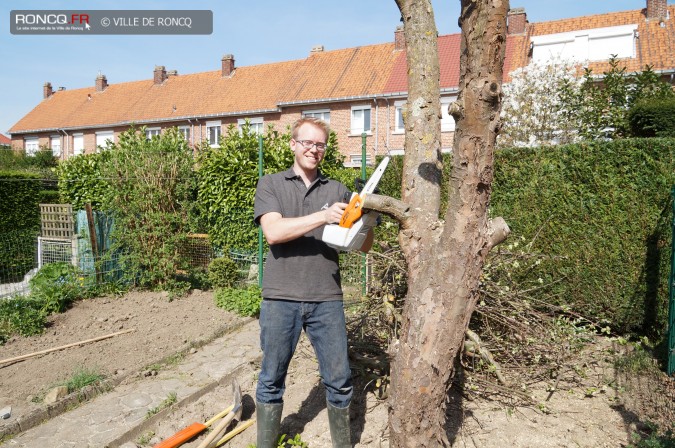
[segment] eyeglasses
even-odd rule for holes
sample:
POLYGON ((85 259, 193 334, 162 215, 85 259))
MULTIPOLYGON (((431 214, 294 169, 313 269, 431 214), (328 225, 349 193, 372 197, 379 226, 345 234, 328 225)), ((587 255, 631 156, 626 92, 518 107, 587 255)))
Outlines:
POLYGON ((294 139, 296 142, 301 144, 304 149, 308 150, 312 148, 312 147, 316 147, 317 151, 320 152, 325 152, 326 148, 327 148, 326 143, 319 142, 315 142, 311 140, 296 140, 294 139))

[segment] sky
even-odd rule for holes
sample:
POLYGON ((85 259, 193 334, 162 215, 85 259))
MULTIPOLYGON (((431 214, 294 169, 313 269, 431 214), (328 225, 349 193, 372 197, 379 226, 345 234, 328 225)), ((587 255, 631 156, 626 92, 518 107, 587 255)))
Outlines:
MULTIPOLYGON (((220 70, 222 55, 233 54, 238 67, 305 58, 314 46, 323 44, 325 51, 389 42, 393 42, 395 27, 400 24, 400 15, 394 0, 292 0, 288 1, 270 0, 243 1, 239 0, 59 0, 3 0, 0 4, 0 58, 2 65, 0 72, 0 133, 7 135, 7 131, 41 101, 44 83, 50 81, 55 91, 60 86, 71 89, 93 86, 98 73, 105 75, 109 84, 150 79, 155 65, 162 65, 181 74, 220 70), (13 35, 10 31, 10 10, 102 10, 209 10, 213 12, 213 32, 209 35, 96 35, 84 36, 62 35, 13 35)), ((644 8, 647 0, 511 0, 511 8, 524 7, 529 21, 534 22, 644 8)), ((458 20, 461 0, 432 0, 438 30, 441 35, 459 33, 458 20)))

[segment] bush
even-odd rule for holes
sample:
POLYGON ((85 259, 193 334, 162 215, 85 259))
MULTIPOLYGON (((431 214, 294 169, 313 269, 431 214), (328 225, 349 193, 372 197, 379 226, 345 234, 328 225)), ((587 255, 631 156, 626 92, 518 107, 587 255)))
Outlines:
POLYGON ((104 179, 101 172, 103 164, 110 160, 111 155, 110 151, 106 151, 99 153, 83 155, 71 157, 59 164, 57 170, 59 194, 63 203, 72 203, 74 211, 84 209, 86 203, 91 203, 94 209, 100 209, 103 202, 104 194, 110 187, 109 183, 104 179))
POLYGON ((571 305, 574 310, 595 321, 610 325, 619 332, 634 332, 657 336, 662 335, 666 328, 671 235, 671 186, 675 184, 675 141, 671 139, 627 139, 609 142, 568 145, 560 147, 504 150, 497 153, 490 215, 504 217, 512 230, 510 241, 523 239, 528 245, 527 250, 545 255, 546 260, 531 270, 520 269, 511 273, 513 281, 553 284, 548 292, 557 303, 571 305))
POLYGON ((37 301, 24 297, 16 297, 12 298, 0 300, 0 343, 4 343, 13 333, 17 333, 23 336, 30 336, 40 334, 43 332, 48 314, 42 308, 41 304, 37 301))
POLYGON ((189 229, 195 184, 192 152, 182 134, 174 127, 148 141, 143 127, 139 130, 132 128, 119 135, 119 142, 109 147, 103 154, 108 154, 101 162, 100 171, 107 184, 102 192, 101 208, 113 218, 115 223, 112 232, 112 251, 119 251, 119 261, 127 281, 141 286, 171 291, 184 292, 188 285, 175 279, 177 272, 187 270, 188 264, 186 257, 181 254, 189 229))
POLYGON ((49 314, 62 312, 75 300, 89 297, 88 288, 83 275, 80 270, 68 263, 64 262, 45 264, 30 281, 31 293, 31 298, 36 301, 42 303, 42 310, 49 314))
POLYGON ((208 270, 208 279, 211 286, 215 288, 226 288, 234 286, 238 281, 240 277, 237 265, 231 258, 226 256, 214 259, 209 265, 208 270))
POLYGON ((215 296, 216 305, 228 311, 234 312, 241 316, 249 317, 250 316, 258 316, 260 312, 260 305, 262 300, 260 287, 256 286, 250 286, 246 289, 230 288, 223 288, 216 291, 215 296))
MULTIPOLYGON (((218 247, 252 251, 257 250, 257 229, 253 222, 253 206, 258 177, 258 168, 259 136, 246 124, 241 131, 233 125, 229 127, 227 132, 221 139, 219 147, 213 148, 206 144, 202 145, 199 154, 198 167, 199 188, 197 201, 199 205, 200 227, 206 228, 213 243, 218 247)), ((264 174, 276 173, 287 169, 293 165, 293 154, 289 147, 290 133, 281 134, 270 125, 263 137, 263 158, 264 174)), ((336 135, 332 132, 328 141, 328 149, 320 168, 324 174, 349 186, 353 179, 354 170, 343 168, 343 158, 338 151, 336 135)))
POLYGON ((633 134, 639 137, 675 137, 675 98, 661 100, 643 101, 635 105, 629 112, 628 118, 633 134))

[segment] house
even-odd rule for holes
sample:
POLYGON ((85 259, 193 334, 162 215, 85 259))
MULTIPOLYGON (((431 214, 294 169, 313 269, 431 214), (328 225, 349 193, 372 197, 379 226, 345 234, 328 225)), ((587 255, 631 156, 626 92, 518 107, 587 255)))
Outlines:
POLYGON ((0 134, 0 149, 7 149, 11 147, 11 139, 6 136, 2 134, 0 134))
MULTIPOLYGON (((347 165, 358 166, 361 162, 362 132, 367 134, 367 160, 371 164, 377 154, 403 152, 404 133, 401 112, 407 93, 406 64, 403 33, 400 27, 394 32, 394 42, 328 51, 321 46, 313 47, 305 59, 237 68, 233 54, 222 56, 220 70, 200 73, 181 75, 162 66, 155 66, 151 79, 121 83, 109 83, 105 75, 99 73, 92 86, 71 90, 54 90, 50 82, 43 86, 43 101, 10 129, 12 145, 30 152, 45 145, 61 158, 94 151, 108 140, 116 141, 119 134, 133 124, 147 127, 148 138, 170 127, 177 127, 193 145, 204 140, 216 146, 219 136, 231 125, 240 126, 248 119, 255 130, 261 130, 269 125, 281 130, 304 114, 328 120, 336 134, 347 165)), ((664 0, 647 0, 643 9, 529 24, 524 8, 511 9, 508 16, 504 81, 508 83, 509 73, 534 61, 543 61, 555 57, 574 58, 599 74, 608 69, 609 56, 616 55, 629 72, 641 71, 647 64, 672 84, 675 70, 675 26, 672 18, 675 8, 664 0)), ((457 97, 459 80, 460 34, 439 36, 442 149, 448 152, 452 146, 455 124, 446 106, 457 97)))

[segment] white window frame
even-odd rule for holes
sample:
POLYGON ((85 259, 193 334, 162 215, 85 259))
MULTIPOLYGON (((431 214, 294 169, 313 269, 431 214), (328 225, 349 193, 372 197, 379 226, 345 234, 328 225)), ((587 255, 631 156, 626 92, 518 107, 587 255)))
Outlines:
POLYGON ((75 156, 84 154, 84 134, 82 133, 74 133, 73 136, 73 155, 76 155, 75 156))
POLYGON ((251 118, 237 119, 239 132, 241 133, 244 125, 247 120, 249 121, 251 131, 256 134, 264 134, 264 121, 263 117, 255 117, 251 118))
POLYGON ((450 104, 457 100, 457 96, 451 96, 449 97, 441 97, 440 101, 441 107, 441 132, 454 132, 456 124, 454 118, 449 114, 448 110, 450 104))
MULTIPOLYGON (((349 162, 345 163, 345 166, 350 167, 361 167, 362 153, 352 153, 354 154, 349 154, 349 162)), ((371 155, 367 153, 366 158, 366 165, 369 166, 371 165, 372 161, 371 155)))
POLYGON ((394 105, 395 109, 395 118, 393 134, 401 134, 405 133, 405 129, 404 124, 402 118, 402 109, 406 102, 406 100, 398 100, 400 101, 395 101, 394 105))
POLYGON ((61 156, 61 139, 60 135, 54 135, 50 136, 50 147, 52 154, 53 157, 57 157, 57 158, 61 156))
POLYGON ((191 129, 189 125, 186 125, 182 126, 178 126, 178 130, 183 136, 185 140, 189 143, 190 143, 190 139, 191 129))
POLYGON ((365 132, 368 135, 372 135, 372 109, 371 105, 356 105, 351 107, 350 120, 350 135, 355 136, 360 135, 365 132), (365 113, 366 109, 368 112, 368 121, 369 127, 366 131, 365 126, 365 113), (362 117, 356 117, 355 115, 358 111, 362 112, 362 117))
POLYGON ((108 141, 114 143, 114 130, 106 130, 104 131, 98 131, 94 134, 96 134, 96 151, 98 152, 102 149, 106 149, 108 145, 108 141))
POLYGON ((146 139, 151 140, 153 137, 158 136, 161 134, 161 127, 154 127, 150 128, 146 128, 146 139))
POLYGON ((39 150, 39 137, 24 137, 24 149, 26 156, 32 157, 36 155, 39 150))
POLYGON ((330 124, 330 109, 317 109, 315 110, 308 110, 302 111, 302 116, 305 117, 312 117, 320 119, 324 121, 329 124, 330 124))
POLYGON ((219 147, 219 141, 222 131, 222 127, 221 121, 210 121, 205 123, 206 129, 206 138, 211 148, 219 147))

